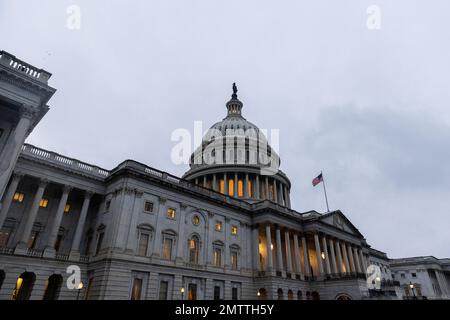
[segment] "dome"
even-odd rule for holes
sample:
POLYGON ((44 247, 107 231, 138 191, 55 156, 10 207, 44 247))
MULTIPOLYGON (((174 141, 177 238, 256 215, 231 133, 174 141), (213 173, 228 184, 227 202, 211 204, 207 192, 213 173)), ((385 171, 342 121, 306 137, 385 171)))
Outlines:
POLYGON ((290 206, 289 196, 290 182, 286 175, 279 168, 280 160, 278 154, 272 149, 262 131, 254 124, 246 120, 242 115, 243 104, 237 97, 237 87, 233 83, 233 93, 231 99, 226 103, 227 117, 211 126, 203 137, 201 145, 195 150, 190 159, 190 168, 183 177, 203 186, 228 195, 252 201, 259 200, 270 200, 286 206, 290 206))

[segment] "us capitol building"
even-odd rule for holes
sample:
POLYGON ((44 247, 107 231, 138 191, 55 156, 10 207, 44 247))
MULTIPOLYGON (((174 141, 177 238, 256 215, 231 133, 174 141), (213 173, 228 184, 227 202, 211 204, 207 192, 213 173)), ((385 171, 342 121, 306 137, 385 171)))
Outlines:
MULTIPOLYGON (((257 127, 242 116, 243 103, 238 99, 235 86, 231 99, 226 104, 227 116, 211 128, 223 136, 205 136, 202 144, 191 157, 190 169, 180 178, 129 159, 109 170, 24 143, 25 139, 49 110, 48 102, 56 90, 47 84, 51 74, 27 63, 4 51, 0 53, 0 299, 26 300, 55 299, 269 299, 302 300, 333 299, 391 299, 414 298, 441 299, 450 298, 450 260, 431 257, 389 259, 385 253, 372 248, 354 225, 338 210, 321 214, 315 211, 298 212, 291 208, 291 183, 287 175, 278 169, 272 174, 264 174, 264 165, 255 155, 259 151, 254 142, 264 140, 257 127), (234 147, 239 134, 227 134, 231 130, 252 130, 256 135, 245 139, 244 148, 214 153, 229 160, 222 163, 205 164, 198 159, 209 145, 231 140, 234 147), (73 290, 67 286, 67 267, 79 265, 83 285, 73 290), (370 283, 379 285, 372 288, 367 282, 369 265, 378 266, 381 273, 370 283)), ((271 159, 278 159, 278 154, 268 146, 267 153, 271 159)))

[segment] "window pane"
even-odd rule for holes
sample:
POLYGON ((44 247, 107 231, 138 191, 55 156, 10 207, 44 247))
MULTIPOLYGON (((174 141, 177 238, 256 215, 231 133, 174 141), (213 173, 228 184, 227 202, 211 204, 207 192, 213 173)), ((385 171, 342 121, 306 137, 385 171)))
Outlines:
POLYGON ((165 238, 164 240, 163 251, 163 259, 165 259, 170 260, 172 255, 171 253, 172 251, 172 239, 165 238))
POLYGON ((232 300, 238 300, 238 288, 234 287, 232 289, 232 300))
POLYGON ((166 281, 161 281, 160 283, 159 300, 167 300, 168 296, 168 282, 166 281))
POLYGON ((215 286, 214 289, 214 300, 220 300, 220 286, 215 286))
POLYGON ((5 231, 0 231, 0 247, 6 247, 9 239, 10 233, 11 232, 5 231))
POLYGON ((131 300, 140 300, 141 296, 142 283, 142 279, 135 278, 133 282, 132 293, 131 300))
POLYGON ((104 233, 100 233, 98 239, 97 243, 96 250, 95 254, 97 255, 101 249, 102 245, 103 237, 104 237, 104 233))
POLYGON ((141 234, 139 240, 139 242, 138 255, 142 256, 146 256, 147 255, 148 243, 149 239, 149 235, 147 234, 141 234))
POLYGON ((188 300, 197 300, 197 285, 195 284, 189 284, 188 287, 188 300))

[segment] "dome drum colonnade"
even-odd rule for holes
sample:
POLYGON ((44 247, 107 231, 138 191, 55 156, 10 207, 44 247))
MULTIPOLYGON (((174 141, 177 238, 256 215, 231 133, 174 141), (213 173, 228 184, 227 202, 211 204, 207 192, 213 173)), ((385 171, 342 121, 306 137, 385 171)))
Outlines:
POLYGON ((269 200, 286 207, 291 208, 289 191, 291 186, 289 179, 282 171, 278 169, 280 161, 277 154, 268 143, 264 135, 259 128, 244 118, 241 112, 243 105, 237 97, 237 89, 234 83, 232 99, 226 103, 228 114, 223 120, 213 125, 207 132, 203 138, 202 144, 190 157, 190 170, 182 177, 188 180, 202 186, 227 195, 253 202, 264 200, 269 200))

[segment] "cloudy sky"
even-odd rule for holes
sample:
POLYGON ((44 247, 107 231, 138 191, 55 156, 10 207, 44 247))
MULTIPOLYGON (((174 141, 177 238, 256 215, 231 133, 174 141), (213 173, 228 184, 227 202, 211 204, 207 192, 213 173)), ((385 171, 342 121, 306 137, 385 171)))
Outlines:
POLYGON ((205 129, 226 115, 225 103, 230 98, 232 82, 237 82, 244 116, 262 129, 280 128, 280 151, 283 171, 291 178, 293 207, 298 211, 317 210, 322 212, 326 209, 321 186, 311 187, 311 179, 323 170, 331 209, 340 209, 366 237, 369 244, 393 257, 424 255, 450 257, 450 166, 450 89, 449 1, 402 0, 296 1, 230 0, 226 1, 192 0, 114 1, 110 0, 62 1, 0 0, 0 48, 30 63, 54 73, 49 84, 59 89, 50 102, 51 109, 27 142, 109 169, 125 159, 130 158, 180 176, 187 170, 187 166, 172 164, 170 156, 172 147, 171 134, 177 128, 193 129, 194 121, 203 120, 205 129), (368 29, 367 20, 374 16, 366 12, 373 3, 380 9, 380 29, 368 29), (66 9, 75 4, 81 11, 80 29, 73 29, 76 24, 66 9))

